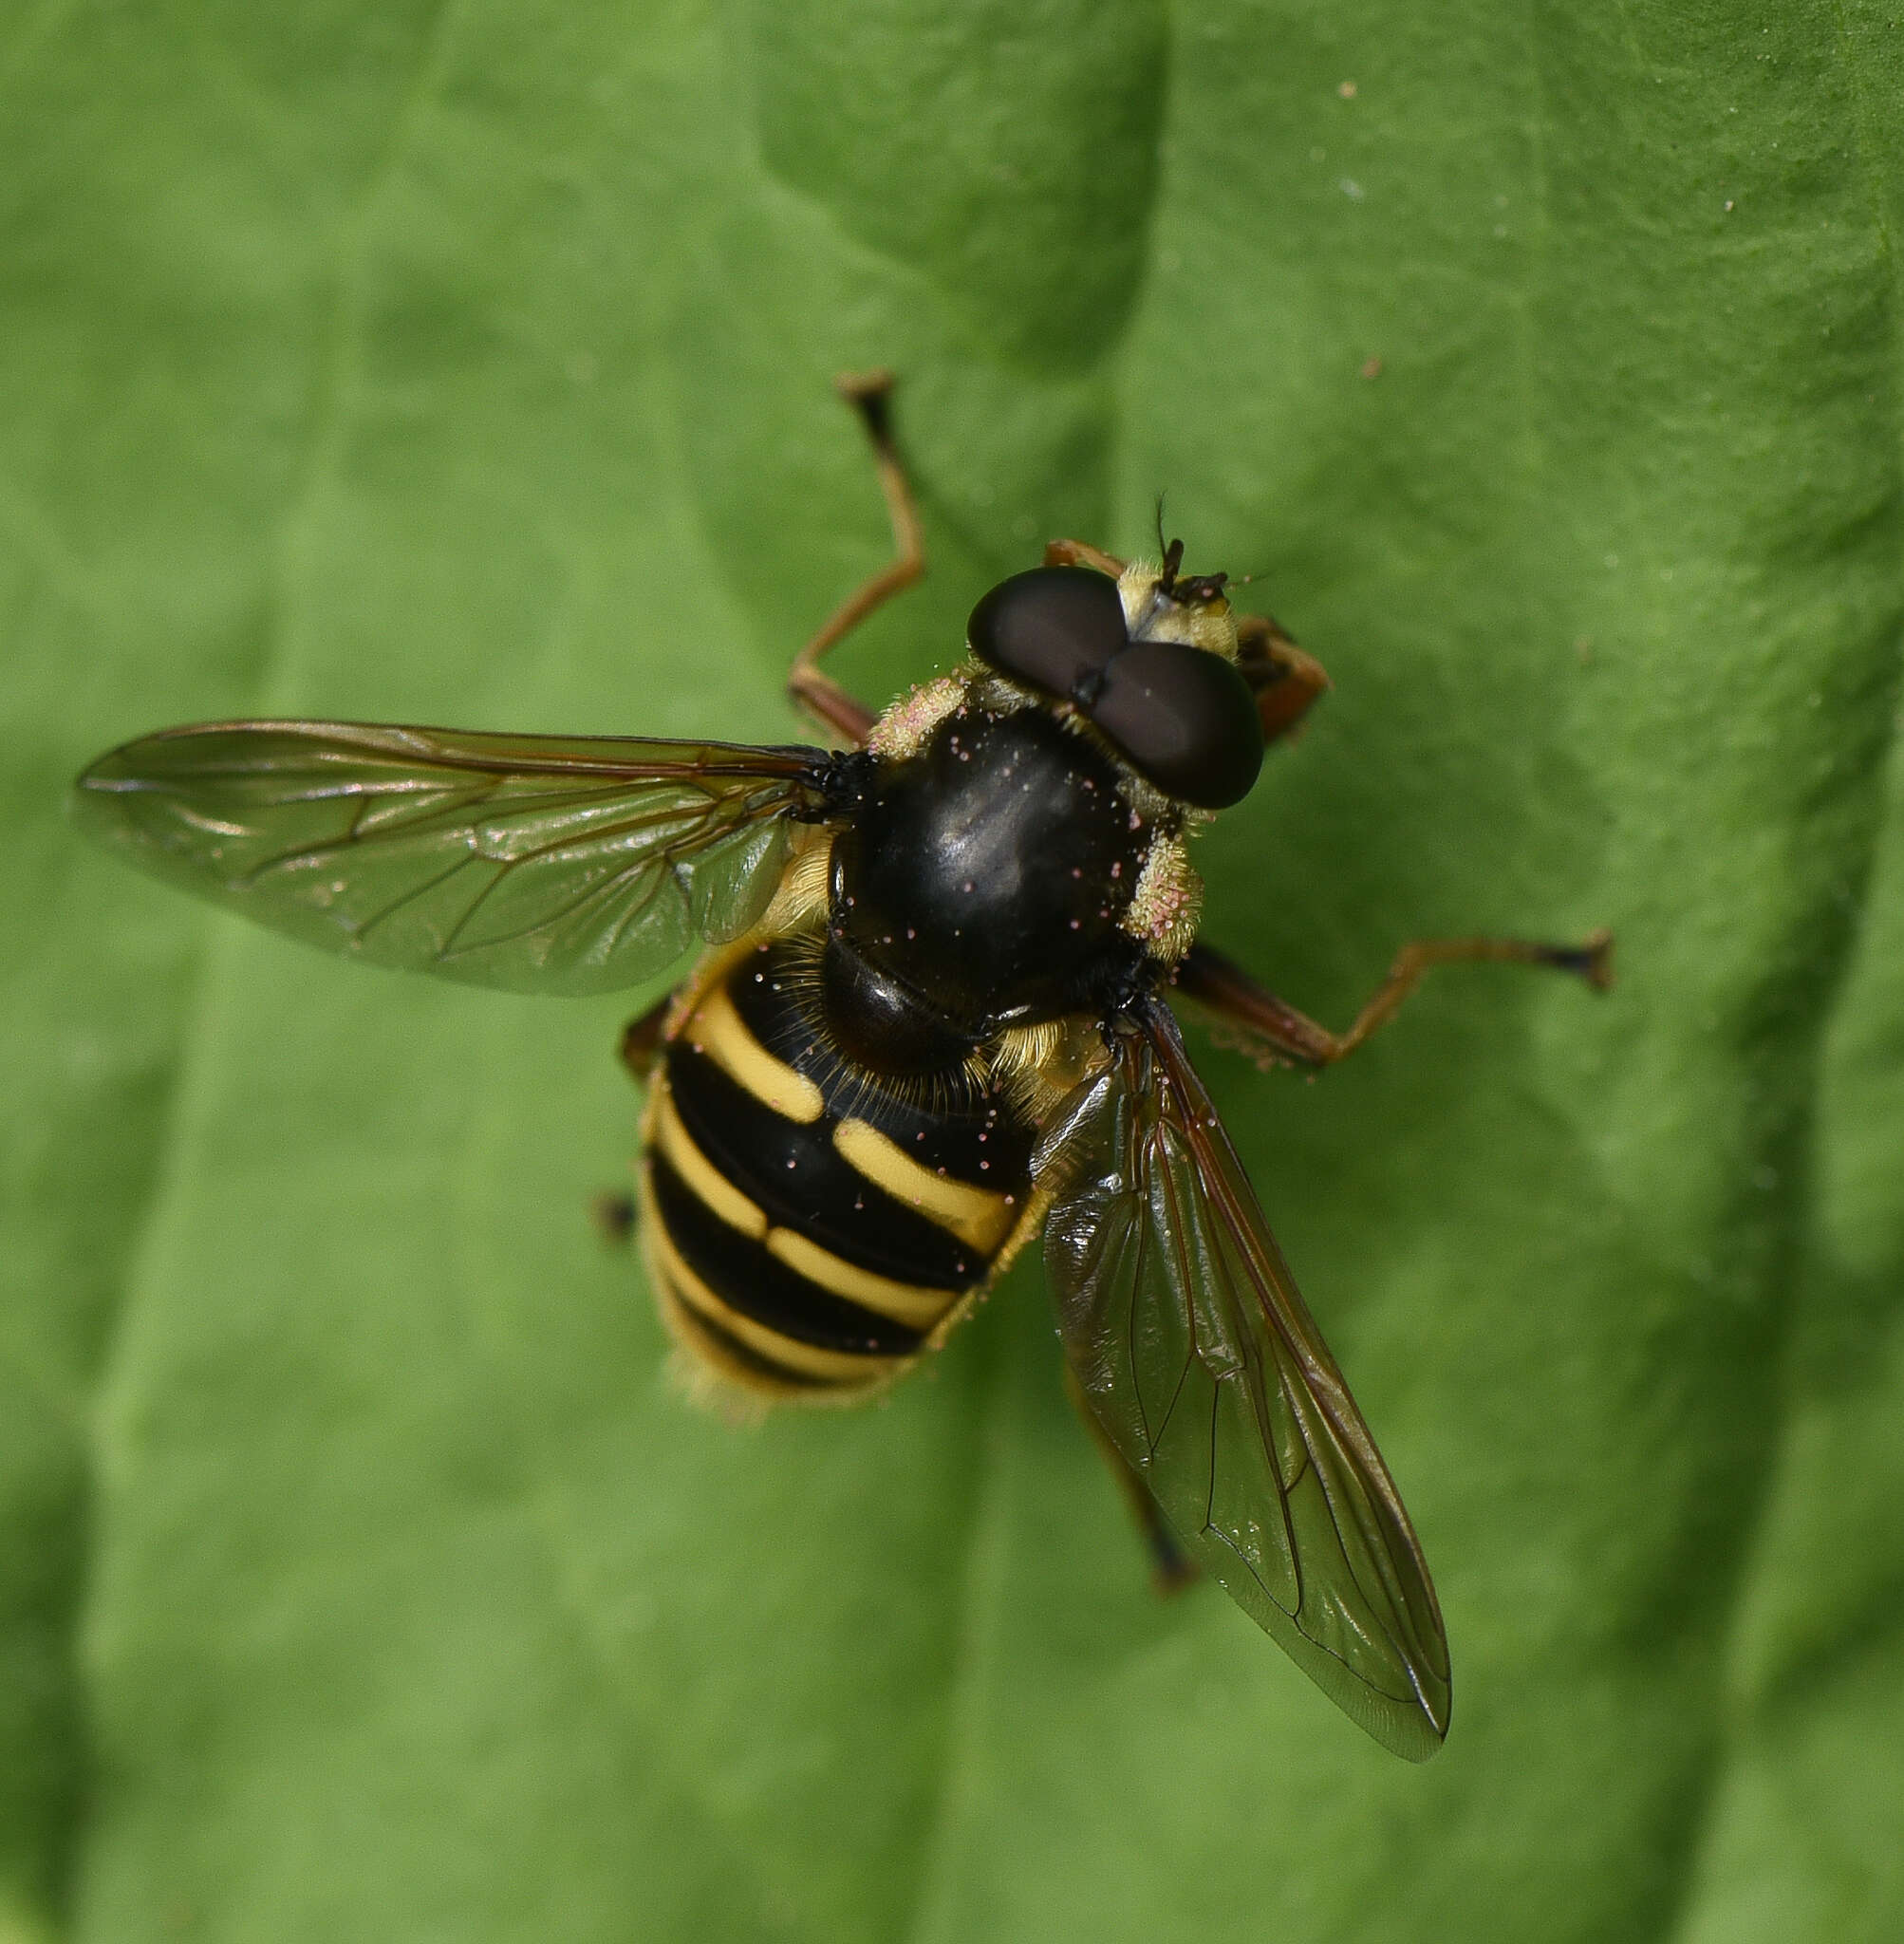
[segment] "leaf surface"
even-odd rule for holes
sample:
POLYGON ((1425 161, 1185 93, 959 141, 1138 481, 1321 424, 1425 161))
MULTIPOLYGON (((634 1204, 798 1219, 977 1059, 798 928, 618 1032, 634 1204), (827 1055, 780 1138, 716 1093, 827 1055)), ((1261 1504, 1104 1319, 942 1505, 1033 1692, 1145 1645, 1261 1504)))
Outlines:
POLYGON ((9 1089, 0 1257, 0 1936, 869 1939, 1886 1939, 1904 1928, 1902 1198, 1904 834, 1891 762, 1900 614, 1900 30, 1868 5, 1406 8, 890 1, 595 9, 342 0, 296 9, 23 7, 0 51, 0 546, 9 1089), (1418 1771, 1366 1745, 1213 1589, 1156 1604, 1115 1495, 1066 1406, 1035 1264, 884 1409, 732 1430, 678 1403, 637 1273, 592 1236, 588 1198, 621 1180, 638 1105, 611 1056, 631 996, 544 1002, 357 971, 209 915, 85 850, 58 810, 82 763, 165 722, 291 714, 586 736, 791 740, 779 682, 793 647, 887 549, 878 493, 831 375, 894 365, 933 572, 838 659, 874 700, 955 660, 971 602, 1055 533, 1142 549, 1160 491, 1194 570, 1238 572, 1335 678, 1309 731, 1202 844, 1211 937, 1307 1011, 1344 1024, 1406 935, 1616 929, 1622 984, 1608 1000, 1490 968, 1443 974, 1378 1041, 1313 1089, 1192 1046, 1433 1563, 1460 1694, 1447 1752, 1418 1771))

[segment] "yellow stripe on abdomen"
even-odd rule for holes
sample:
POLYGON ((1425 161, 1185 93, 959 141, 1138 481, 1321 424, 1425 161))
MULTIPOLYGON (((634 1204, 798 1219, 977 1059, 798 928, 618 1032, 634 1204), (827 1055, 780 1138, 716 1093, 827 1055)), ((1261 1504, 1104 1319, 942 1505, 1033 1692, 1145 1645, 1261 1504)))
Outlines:
POLYGON ((679 1037, 704 1054, 763 1105, 799 1124, 810 1124, 820 1119, 826 1106, 820 1087, 766 1050, 739 1017, 724 985, 716 985, 705 994, 679 1037))
POLYGON ((838 1296, 923 1333, 929 1333, 962 1293, 925 1288, 889 1279, 851 1264, 793 1230, 774 1227, 766 1233, 766 1247, 780 1262, 838 1296))
POLYGON ((1012 1230, 1018 1210, 1015 1198, 927 1168, 911 1158, 889 1137, 863 1119, 843 1119, 833 1131, 833 1146, 859 1173, 899 1202, 909 1206, 985 1257, 993 1255, 1012 1230))
POLYGON ((692 1140, 674 1107, 663 1072, 656 1074, 647 1137, 651 1150, 664 1157, 699 1200, 729 1225, 764 1244, 771 1255, 831 1293, 925 1334, 935 1327, 958 1298, 959 1293, 909 1283, 854 1265, 792 1228, 771 1224, 764 1211, 714 1166, 692 1140))
POLYGON ((885 1381, 913 1360, 910 1356, 880 1356, 834 1351, 804 1343, 758 1322, 724 1301, 682 1261, 663 1223, 653 1222, 652 1244, 667 1282, 677 1298, 763 1361, 812 1379, 836 1384, 868 1385, 885 1381))

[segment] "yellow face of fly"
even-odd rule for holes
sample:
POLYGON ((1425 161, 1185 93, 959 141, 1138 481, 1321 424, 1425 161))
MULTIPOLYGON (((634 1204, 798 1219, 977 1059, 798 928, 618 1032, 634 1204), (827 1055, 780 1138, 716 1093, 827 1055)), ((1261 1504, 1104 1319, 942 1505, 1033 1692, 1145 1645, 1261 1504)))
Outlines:
POLYGON ((1238 652, 1238 628, 1228 600, 1220 592, 1204 599, 1194 592, 1199 583, 1178 579, 1167 589, 1163 569, 1155 562, 1137 559, 1126 567, 1116 584, 1130 639, 1176 642, 1200 647, 1234 663, 1238 652))

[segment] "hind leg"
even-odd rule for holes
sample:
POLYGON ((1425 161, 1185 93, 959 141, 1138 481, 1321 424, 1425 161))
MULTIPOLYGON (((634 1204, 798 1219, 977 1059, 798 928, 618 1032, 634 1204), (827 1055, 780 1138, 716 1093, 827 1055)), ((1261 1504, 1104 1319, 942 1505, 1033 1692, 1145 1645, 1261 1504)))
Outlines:
POLYGON ((1385 979, 1345 1032, 1334 1033, 1288 1004, 1211 946, 1195 943, 1178 969, 1175 990, 1232 1027, 1241 1029, 1247 1050, 1315 1070, 1345 1058, 1391 1018, 1423 977, 1437 966, 1461 963, 1488 962, 1517 963, 1568 972, 1600 992, 1612 986, 1612 935, 1602 929, 1577 945, 1491 938, 1413 941, 1400 948, 1385 979))
POLYGON ((1181 1591, 1200 1578, 1200 1569, 1183 1549, 1146 1484, 1103 1430, 1068 1362, 1064 1371, 1067 1393, 1118 1486, 1135 1523, 1150 1567, 1152 1582, 1159 1594, 1169 1595, 1181 1591))

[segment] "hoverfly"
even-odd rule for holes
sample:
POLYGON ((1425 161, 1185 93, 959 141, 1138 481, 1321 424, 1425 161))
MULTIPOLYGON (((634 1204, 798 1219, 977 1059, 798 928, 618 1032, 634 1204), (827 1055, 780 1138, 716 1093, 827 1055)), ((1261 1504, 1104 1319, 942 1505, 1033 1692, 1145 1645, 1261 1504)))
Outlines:
POLYGON ((623 1056, 646 1084, 638 1228, 656 1299, 684 1364, 707 1391, 757 1401, 841 1404, 877 1393, 943 1342, 1026 1243, 1040 1234, 1073 1395, 1139 1511, 1161 1580, 1206 1571, 1368 1733, 1410 1760, 1433 1754, 1449 1723, 1449 1666, 1442 1617, 1413 1529, 1362 1418, 1299 1294, 1182 1038, 1168 996, 1196 1001, 1267 1058, 1316 1069, 1352 1052, 1434 964, 1490 958, 1555 967, 1607 984, 1608 937, 1571 946, 1481 939, 1410 944, 1351 1028, 1338 1036, 1300 1015, 1196 938, 1202 888, 1185 840, 1252 788, 1268 743, 1296 725, 1327 677, 1272 621, 1233 614, 1223 574, 1185 576, 1178 541, 1151 564, 1062 540, 977 603, 964 664, 873 716, 821 668, 827 651, 924 569, 918 516, 888 427, 888 375, 841 381, 868 433, 894 531, 896 559, 846 601, 793 661, 789 690, 846 748, 520 736, 314 721, 240 721, 169 729, 124 745, 84 773, 74 794, 81 825, 129 861, 302 940, 368 963, 540 994, 590 994, 638 983, 703 946, 685 983, 626 1031, 623 1056))

